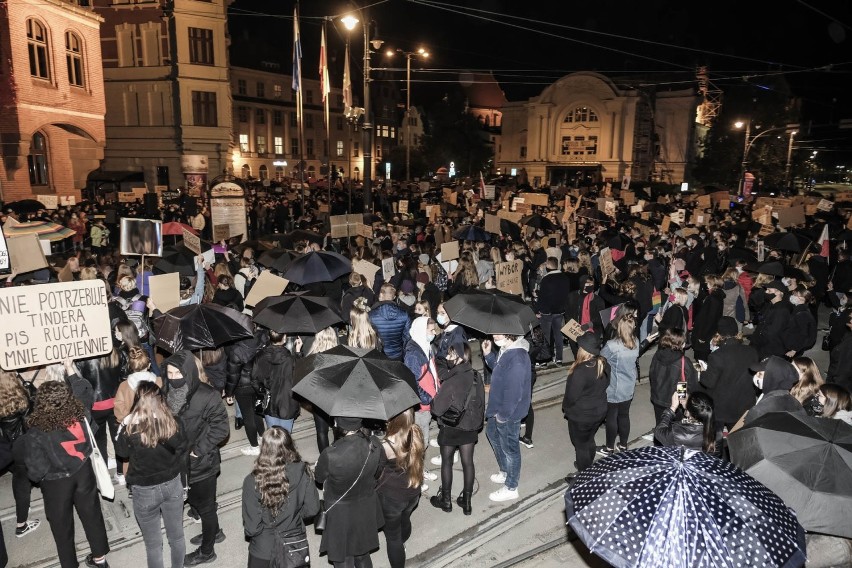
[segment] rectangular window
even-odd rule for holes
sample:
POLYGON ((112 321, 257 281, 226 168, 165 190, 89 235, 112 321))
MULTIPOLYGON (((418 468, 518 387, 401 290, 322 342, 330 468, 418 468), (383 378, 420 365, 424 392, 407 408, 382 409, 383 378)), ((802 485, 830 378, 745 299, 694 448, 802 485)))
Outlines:
POLYGON ((289 123, 290 127, 296 127, 298 126, 297 121, 297 113, 294 111, 290 113, 290 117, 289 123))
POLYGON ((273 96, 276 98, 281 98, 282 96, 283 91, 282 89, 282 85, 278 84, 274 84, 273 87, 273 96))
POLYGON ((40 186, 48 184, 46 155, 42 154, 28 155, 29 178, 31 186, 40 186))
POLYGON ((216 92, 192 91, 193 124, 196 126, 203 126, 214 127, 218 125, 217 115, 216 92))
POLYGON ((161 49, 161 39, 160 35, 159 24, 153 24, 148 27, 142 26, 141 32, 142 38, 142 66, 157 66, 161 65, 161 59, 160 55, 161 49))
POLYGON ((292 138, 291 139, 291 156, 296 157, 299 155, 299 141, 298 137, 294 137, 292 138))
POLYGON ((266 115, 265 110, 261 108, 257 108, 255 111, 255 124, 266 124, 266 115))
POLYGON ((240 150, 241 152, 245 153, 249 152, 249 139, 248 134, 239 134, 239 138, 240 150))
POLYGON ((357 142, 353 142, 353 157, 359 157, 359 143, 357 142))
POLYGON ((188 27, 190 54, 190 62, 194 64, 209 65, 214 65, 213 31, 210 29, 188 27))
POLYGON ((238 121, 241 123, 247 123, 248 121, 248 108, 244 106, 239 106, 237 110, 238 110, 238 121))
POLYGON ((306 152, 308 157, 313 157, 314 155, 314 140, 312 139, 307 139, 306 142, 306 152))
POLYGON ((126 23, 116 27, 116 37, 118 61, 119 67, 131 67, 136 65, 134 44, 135 46, 134 26, 126 23))
POLYGON ((339 131, 343 130, 344 122, 344 121, 343 117, 339 116, 337 117, 336 118, 336 127, 339 131))
POLYGON ((256 96, 259 98, 264 98, 265 96, 265 84, 262 82, 257 82, 256 85, 256 96))
POLYGON ((594 135, 595 136, 589 136, 589 142, 586 148, 586 155, 597 155, 597 148, 598 136, 594 135))
POLYGON ((237 82, 237 86, 238 94, 241 95, 246 95, 247 93, 247 85, 245 80, 241 79, 240 78, 237 82))
POLYGON ((313 115, 309 114, 304 115, 305 121, 305 128, 311 129, 314 127, 313 124, 313 115))
POLYGON ((256 150, 258 154, 264 154, 267 152, 266 143, 266 137, 262 135, 256 135, 256 150))
POLYGON ((274 142, 274 153, 277 155, 284 155, 283 137, 277 136, 273 138, 274 142))
POLYGON ((283 120, 282 111, 278 110, 274 110, 273 113, 273 125, 276 126, 281 126, 283 122, 283 120))
POLYGON ((304 90, 305 96, 305 102, 309 104, 313 104, 313 91, 309 89, 304 90))
POLYGON ((344 142, 340 140, 336 142, 336 156, 339 157, 343 157, 344 153, 344 142))
POLYGON ((390 130, 390 138, 392 138, 392 139, 396 137, 396 131, 395 127, 391 127, 390 130))
POLYGON ((526 158, 527 152, 527 147, 525 146, 521 146, 520 149, 520 157, 521 159, 526 158))

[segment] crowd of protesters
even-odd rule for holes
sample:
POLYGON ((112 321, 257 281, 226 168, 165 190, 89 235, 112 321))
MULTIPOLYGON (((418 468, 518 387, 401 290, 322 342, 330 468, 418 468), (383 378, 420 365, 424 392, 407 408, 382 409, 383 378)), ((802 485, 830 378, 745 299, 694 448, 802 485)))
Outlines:
MULTIPOLYGON (((288 246, 298 253, 328 249, 377 265, 392 258, 396 272, 385 280, 380 269, 372 281, 357 273, 303 288, 339 303, 345 326, 297 338, 258 327, 254 337, 213 350, 167 354, 155 348, 153 324, 140 302, 154 314, 157 308, 147 294, 146 279, 156 268, 117 253, 118 223, 106 223, 107 204, 103 201, 25 215, 4 211, 17 220, 50 219, 76 231, 52 259, 55 268, 7 277, 7 287, 56 281, 59 267, 69 265, 75 279, 101 279, 115 299, 110 305, 114 352, 96 359, 0 375, 0 464, 12 474, 19 538, 39 529, 40 520, 27 518, 32 485, 39 485, 62 568, 77 567, 72 509, 77 512, 91 550, 86 566, 107 566, 108 540, 89 458, 94 444, 107 456, 107 435, 116 449, 116 483, 128 486, 150 566, 192 566, 216 561, 215 545, 226 538, 218 523, 216 489, 221 447, 232 433, 226 405, 236 403, 234 430, 244 429, 249 445, 242 452, 256 459, 241 489, 249 568, 269 566, 273 556, 300 544, 306 525, 321 515, 317 487, 323 488, 326 519, 319 552, 336 566, 369 566, 383 530, 389 563, 395 568, 406 565, 405 541, 412 535, 411 516, 430 480, 439 484, 429 504, 449 514, 455 504, 469 516, 476 474, 472 456, 483 431, 496 460, 490 501, 515 501, 523 494, 521 444, 533 449, 532 388, 539 369, 561 367, 568 376, 562 408, 577 461, 565 470, 583 471, 596 458, 627 450, 631 439, 630 408, 649 403, 656 420, 654 444, 687 446, 725 459, 724 436, 770 410, 788 410, 852 423, 852 303, 852 262, 843 242, 833 243, 829 258, 814 247, 794 262, 786 251, 770 250, 758 264, 758 227, 749 226, 749 203, 714 212, 710 220, 686 233, 679 226, 664 234, 621 207, 613 218, 575 218, 571 241, 562 222, 561 199, 539 209, 539 226, 514 236, 491 234, 487 239, 460 242, 460 258, 443 262, 439 249, 461 225, 483 225, 483 213, 497 213, 501 200, 480 200, 476 191, 458 189, 459 208, 445 206, 440 215, 428 220, 419 206, 430 199, 400 188, 378 192, 373 237, 332 238, 320 209, 345 214, 348 195, 315 193, 305 209, 293 196, 253 196, 246 211, 251 243, 236 244, 209 265, 198 256, 194 278, 181 278, 181 304, 212 302, 243 311, 246 289, 265 267, 259 260, 266 235, 283 235, 295 229, 318 230, 317 238, 294 237, 288 246), (329 350, 339 343, 379 350, 406 365, 415 376, 420 403, 381 427, 312 410, 320 456, 317 464, 305 464, 290 434, 306 402, 293 395, 295 359, 329 350), (457 294, 498 288, 494 263, 522 260, 522 297, 538 315, 541 326, 524 336, 497 334, 489 337, 451 322, 443 303, 457 294), (649 401, 634 401, 639 356, 652 349, 649 401), (816 345, 819 328, 828 328, 824 343, 832 362, 822 370, 804 354, 816 345), (183 530, 184 501, 203 529, 188 555, 183 530), (439 446, 440 475, 429 470, 423 456, 429 443, 439 446), (470 340, 481 340, 484 372, 474 371, 470 340), (460 458, 464 477, 453 500, 453 462, 460 458), (568 338, 560 330, 573 319, 584 333, 568 338), (605 275, 601 255, 608 249, 617 270, 605 275), (166 531, 171 561, 164 561, 161 519, 166 531), (761 273, 760 266, 777 261, 783 272, 761 273), (605 423, 605 445, 595 447, 595 432, 605 423), (450 416, 463 401, 467 410, 459 422, 450 416), (401 198, 416 215, 396 214, 401 198), (262 393, 270 393, 262 413, 255 412, 262 393), (91 423, 94 441, 80 424, 91 423), (820 322, 820 304, 831 314, 820 322)), ((186 222, 209 241, 213 225, 206 205, 183 199, 162 209, 162 220, 186 222)), ((123 206, 111 216, 148 217, 141 204, 123 206)), ((840 225, 844 221, 829 215, 824 222, 840 225)))

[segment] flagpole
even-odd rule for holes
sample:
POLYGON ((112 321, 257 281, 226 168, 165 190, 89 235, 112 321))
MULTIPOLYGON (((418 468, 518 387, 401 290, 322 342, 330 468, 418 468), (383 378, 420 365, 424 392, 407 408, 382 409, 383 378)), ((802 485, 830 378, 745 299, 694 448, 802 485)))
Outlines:
POLYGON ((327 160, 327 180, 329 215, 331 215, 332 193, 332 154, 330 132, 330 86, 327 59, 327 26, 328 18, 324 18, 323 23, 321 41, 320 68, 320 75, 323 103, 324 101, 324 112, 327 160))
POLYGON ((299 149, 299 166, 301 187, 302 217, 306 212, 305 183, 304 171, 305 167, 304 154, 304 129, 302 91, 301 76, 301 48, 300 31, 298 15, 299 11, 299 5, 298 1, 294 7, 294 35, 293 58, 293 86, 296 93, 297 120, 299 149))

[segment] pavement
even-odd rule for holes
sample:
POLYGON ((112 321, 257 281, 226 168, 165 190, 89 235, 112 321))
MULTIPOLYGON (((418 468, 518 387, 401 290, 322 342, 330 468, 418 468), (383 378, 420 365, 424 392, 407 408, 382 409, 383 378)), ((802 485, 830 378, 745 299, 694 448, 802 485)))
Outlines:
MULTIPOLYGON (((523 463, 519 488, 520 498, 515 502, 495 503, 488 500, 487 494, 499 487, 488 479, 497 469, 493 454, 483 432, 475 452, 476 478, 472 515, 466 517, 457 506, 450 514, 432 507, 427 499, 437 490, 439 481, 431 482, 412 517, 413 533, 407 544, 408 566, 436 568, 442 567, 563 566, 606 566, 580 543, 569 540, 564 511, 565 475, 574 470, 574 455, 561 409, 567 366, 540 368, 533 398, 535 410, 534 448, 521 447, 523 463)), ((240 505, 242 480, 252 467, 253 458, 242 455, 239 450, 249 445, 242 431, 233 431, 222 451, 222 472, 219 478, 217 494, 220 524, 227 539, 216 547, 217 560, 210 567, 234 567, 247 565, 247 543, 243 536, 240 505)), ((55 548, 44 513, 39 489, 34 489, 30 517, 43 520, 37 532, 20 539, 14 538, 14 504, 11 488, 11 474, 0 477, 0 516, 12 567, 44 568, 57 566, 55 548)), ((113 567, 137 566, 144 562, 145 550, 133 515, 132 504, 124 487, 117 487, 115 502, 102 501, 112 551, 107 558, 113 567)), ((654 349, 640 357, 640 375, 631 409, 631 448, 649 444, 640 436, 651 431, 654 424, 647 375, 654 349)), ((306 410, 295 423, 294 438, 304 459, 312 464, 318 456, 312 419, 306 410)), ((314 566, 327 566, 327 558, 318 556, 320 537, 308 526, 308 535, 314 566)), ((383 538, 380 534, 381 549, 372 554, 374 567, 389 567, 383 538)), ((829 355, 819 349, 821 333, 816 348, 808 353, 823 370, 827 369, 829 355)), ((78 521, 76 533, 80 560, 89 551, 78 521)), ((200 533, 200 526, 186 516, 184 525, 187 539, 200 533)), ((454 465, 454 495, 461 491, 461 463, 454 465)), ((439 454, 437 448, 428 447, 426 466, 439 475, 439 469, 427 461, 439 454)), ((604 431, 601 427, 595 439, 602 446, 604 431)), ((473 359, 479 367, 478 343, 470 344, 477 352, 473 359)), ((233 407, 227 408, 233 424, 233 407)))

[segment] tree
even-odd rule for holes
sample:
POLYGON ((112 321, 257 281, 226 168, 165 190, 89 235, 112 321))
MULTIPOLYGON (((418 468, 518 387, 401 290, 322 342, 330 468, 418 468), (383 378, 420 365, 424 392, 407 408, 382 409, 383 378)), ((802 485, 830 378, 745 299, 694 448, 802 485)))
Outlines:
POLYGON ((427 110, 428 134, 424 135, 422 142, 423 155, 430 170, 435 170, 440 167, 448 167, 451 161, 455 163, 457 175, 470 176, 478 175, 478 171, 485 171, 488 163, 493 157, 493 152, 488 143, 488 137, 478 120, 466 110, 463 95, 448 95, 427 110))

